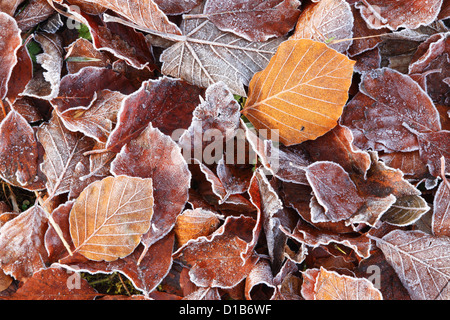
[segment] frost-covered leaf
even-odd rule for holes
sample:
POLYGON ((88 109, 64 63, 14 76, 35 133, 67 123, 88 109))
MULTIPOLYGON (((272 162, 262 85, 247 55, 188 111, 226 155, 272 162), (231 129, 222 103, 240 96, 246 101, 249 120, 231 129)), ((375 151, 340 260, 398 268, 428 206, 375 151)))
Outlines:
POLYGON ((444 236, 440 237, 431 236, 421 231, 410 231, 394 230, 381 239, 376 239, 377 245, 383 252, 387 260, 395 270, 403 284, 410 294, 412 299, 423 300, 448 300, 450 297, 450 286, 448 285, 450 280, 450 257, 448 253, 450 250, 450 238, 444 236))
POLYGON ((100 181, 96 181, 87 187, 76 200, 70 212, 70 233, 76 252, 80 253, 89 259, 96 261, 102 260, 111 261, 124 257, 132 253, 140 242, 142 235, 148 231, 153 213, 153 187, 152 180, 122 176, 108 177, 100 181))
POLYGON ((417 195, 410 195, 398 199, 391 207, 382 217, 382 220, 395 225, 400 226, 410 225, 422 217, 426 213, 430 210, 430 208, 422 197, 417 195))
MULTIPOLYGON (((14 18, 4 12, 0 12, 0 22, 1 30, 3 30, 2 36, 0 40, 0 62, 2 66, 0 70, 0 99, 3 99, 6 95, 8 86, 8 82, 11 76, 12 71, 17 62, 16 54, 21 45, 22 41, 20 35, 20 31, 14 18)), ((2 1, 0 4, 1 5, 7 1, 2 1)))
POLYGON ((329 46, 341 53, 346 51, 352 43, 353 31, 353 22, 354 20, 350 5, 344 0, 323 0, 318 3, 307 6, 300 16, 294 33, 290 39, 312 39, 318 41, 327 43, 335 40, 340 40, 347 39, 347 41, 339 42, 334 44, 330 43, 329 46))
POLYGON ((39 169, 39 158, 38 145, 33 128, 28 123, 17 111, 11 111, 7 116, 0 124, 0 177, 13 185, 30 190, 41 190, 45 188, 45 181, 39 169))
POLYGON ((49 261, 47 253, 44 246, 44 238, 45 232, 48 226, 47 221, 48 221, 44 211, 41 206, 35 205, 29 209, 3 225, 0 230, 0 266, 6 274, 13 276, 16 280, 22 280, 32 277, 34 273, 42 269, 46 268, 46 265, 49 261))
POLYGON ((289 40, 280 45, 276 54, 265 69, 254 76, 249 86, 249 97, 242 112, 253 124, 258 129, 279 130, 280 141, 287 146, 301 143, 307 140, 313 140, 329 131, 336 125, 348 96, 354 62, 323 43, 307 39, 289 40))
POLYGON ((290 31, 294 27, 300 13, 298 8, 300 5, 300 0, 289 0, 249 1, 245 2, 238 0, 223 1, 221 0, 207 0, 204 5, 203 15, 189 15, 194 18, 199 17, 206 18, 213 22, 217 27, 223 31, 231 32, 250 41, 266 41, 270 38, 283 36, 290 31))
POLYGON ((220 222, 216 214, 211 211, 200 208, 192 210, 188 209, 178 216, 174 228, 175 233, 178 245, 180 247, 187 243, 190 239, 195 239, 202 236, 208 236, 218 228, 220 222))
POLYGON ((446 236, 450 236, 450 184, 448 180, 445 176, 442 176, 443 181, 441 183, 436 192, 434 202, 433 211, 432 226, 433 234, 438 236, 442 235, 446 236))
POLYGON ((278 38, 265 42, 250 42, 231 33, 220 31, 210 20, 200 19, 184 20, 181 27, 184 37, 163 52, 160 59, 163 63, 162 70, 163 74, 183 79, 190 83, 206 88, 216 82, 223 81, 229 87, 233 94, 247 96, 244 86, 248 85, 251 79, 255 73, 265 68, 277 47, 284 39, 278 38))
POLYGON ((329 271, 321 266, 320 270, 316 269, 309 269, 303 273, 304 281, 302 288, 302 296, 307 300, 383 300, 381 292, 375 288, 372 282, 364 278, 357 278, 339 274, 333 271, 329 271))

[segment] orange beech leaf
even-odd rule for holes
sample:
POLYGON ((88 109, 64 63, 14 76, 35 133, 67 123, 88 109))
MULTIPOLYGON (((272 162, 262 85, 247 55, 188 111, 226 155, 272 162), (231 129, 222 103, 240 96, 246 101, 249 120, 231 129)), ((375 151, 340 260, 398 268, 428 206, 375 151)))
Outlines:
POLYGON ((94 261, 104 260, 111 261, 124 257, 132 253, 140 242, 142 235, 148 231, 153 213, 153 185, 151 179, 144 179, 125 176, 108 177, 100 181, 96 181, 87 187, 76 200, 69 215, 71 237, 75 247, 75 251, 94 261))
POLYGON ((330 48, 326 44, 307 39, 289 40, 281 44, 266 69, 256 74, 250 82, 248 99, 242 112, 254 125, 258 129, 279 130, 280 141, 286 145, 298 144, 307 140, 313 140, 323 135, 335 127, 348 97, 348 91, 352 78, 354 61, 350 60, 345 56, 330 48))

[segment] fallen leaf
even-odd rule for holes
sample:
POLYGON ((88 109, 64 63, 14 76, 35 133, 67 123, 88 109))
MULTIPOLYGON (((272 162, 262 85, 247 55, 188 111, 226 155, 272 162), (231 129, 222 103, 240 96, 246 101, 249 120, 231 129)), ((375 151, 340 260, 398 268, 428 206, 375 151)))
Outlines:
MULTIPOLYGON (((283 36, 293 29, 300 13, 299 7, 301 2, 297 0, 280 0, 260 1, 244 2, 237 0, 233 0, 225 2, 221 0, 207 0, 204 5, 203 14, 197 15, 189 15, 190 18, 206 18, 213 22, 216 27, 223 31, 231 32, 250 41, 266 41, 270 38, 283 36)), ((185 15, 186 20, 189 17, 185 15)))
POLYGON ((315 269, 310 269, 303 273, 305 281, 302 287, 302 296, 307 300, 383 300, 382 294, 373 285, 370 281, 364 278, 357 278, 339 274, 333 271, 329 271, 322 267, 319 270, 315 269))
POLYGON ((354 62, 322 43, 306 39, 300 40, 289 40, 281 44, 266 69, 256 74, 249 85, 249 97, 242 112, 253 124, 258 129, 279 130, 280 141, 287 146, 314 139, 330 131, 337 123, 338 119, 342 113, 343 107, 348 98, 348 89, 350 85, 354 62))
POLYGON ((13 185, 30 190, 40 190, 45 189, 45 179, 39 169, 39 158, 38 143, 33 129, 23 117, 17 111, 10 111, 7 116, 0 124, 0 135, 2 138, 0 141, 0 177, 13 185))
POLYGON ((449 182, 444 174, 442 177, 443 180, 439 186, 435 194, 433 210, 432 225, 433 234, 437 236, 450 236, 450 221, 449 217, 450 213, 450 186, 449 182))
POLYGON ((448 284, 450 280, 450 274, 447 267, 449 258, 448 253, 450 245, 450 241, 448 237, 437 237, 429 235, 421 231, 410 231, 394 230, 381 239, 375 239, 378 247, 382 250, 387 260, 395 270, 403 284, 410 294, 412 299, 419 300, 449 300, 450 288, 448 284))
POLYGON ((188 209, 184 211, 177 218, 176 223, 174 227, 175 234, 177 239, 178 247, 185 245, 189 240, 197 238, 203 236, 208 236, 218 228, 220 222, 216 215, 212 212, 201 208, 198 208, 193 210, 188 209))
POLYGON ((46 214, 41 206, 35 205, 30 208, 13 219, 4 224, 0 230, 0 266, 5 273, 20 281, 32 277, 34 273, 42 269, 45 269, 48 262, 48 256, 44 246, 44 235, 48 226, 46 214))
POLYGON ((70 234, 75 247, 75 251, 80 253, 89 259, 96 261, 102 260, 111 261, 124 257, 132 253, 140 242, 142 235, 148 231, 153 213, 153 187, 152 180, 122 176, 108 177, 100 181, 96 181, 87 187, 76 200, 70 212, 70 234))
POLYGON ((300 16, 296 26, 294 34, 289 39, 311 39, 317 41, 326 43, 331 42, 327 45, 337 51, 343 53, 349 48, 352 43, 353 33, 353 23, 354 19, 350 5, 344 0, 323 0, 317 3, 308 5, 300 16), (347 40, 342 42, 333 43, 334 40, 343 40, 347 40))
POLYGON ((404 226, 412 224, 419 219, 426 213, 431 209, 427 204, 425 200, 421 197, 417 195, 412 195, 400 198, 391 206, 389 210, 384 213, 382 217, 382 220, 395 225, 400 226, 404 226))
MULTIPOLYGON (((6 96, 8 86, 8 82, 11 76, 12 71, 18 60, 16 54, 20 47, 22 42, 20 35, 20 31, 14 18, 4 12, 0 12, 0 25, 2 30, 4 30, 0 43, 0 53, 1 51, 0 59, 2 66, 0 74, 0 101, 6 96)), ((3 0, 0 4, 3 6, 3 0)))
POLYGON ((203 19, 184 20, 181 27, 184 37, 163 52, 160 59, 163 64, 162 69, 163 74, 182 79, 195 85, 206 88, 216 82, 223 81, 228 86, 232 93, 242 96, 247 96, 244 86, 248 84, 255 73, 265 68, 283 38, 276 38, 267 42, 250 42, 233 34, 221 31, 210 21, 203 19))

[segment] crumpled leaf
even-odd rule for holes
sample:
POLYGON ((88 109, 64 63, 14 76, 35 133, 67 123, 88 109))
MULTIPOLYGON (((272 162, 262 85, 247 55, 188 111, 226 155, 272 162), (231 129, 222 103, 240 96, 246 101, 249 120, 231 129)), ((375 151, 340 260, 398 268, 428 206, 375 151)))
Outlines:
POLYGON ((124 257, 132 253, 140 242, 142 235, 149 230, 153 213, 153 187, 152 180, 122 176, 108 177, 100 181, 94 182, 85 189, 76 200, 70 212, 70 233, 76 252, 80 253, 89 259, 96 261, 102 260, 111 261, 124 257))
POLYGON ((384 300, 380 291, 373 286, 372 282, 364 278, 357 278, 339 274, 333 271, 329 271, 322 267, 319 269, 309 269, 303 273, 305 281, 302 286, 302 296, 307 300, 384 300))
POLYGON ((0 177, 13 185, 30 190, 41 190, 45 188, 45 179, 39 169, 39 158, 38 143, 33 129, 23 117, 17 111, 11 111, 7 116, 0 124, 0 136, 2 137, 0 141, 0 177))
POLYGON ((241 256, 246 250, 248 244, 251 240, 252 229, 255 223, 254 219, 243 216, 238 217, 228 217, 220 228, 208 237, 202 237, 196 240, 192 240, 175 252, 174 257, 190 268, 189 275, 192 282, 198 286, 203 287, 212 287, 229 288, 233 287, 246 277, 258 260, 258 258, 254 253, 245 258, 241 256))
POLYGON ((447 178, 443 174, 442 177, 443 180, 439 186, 436 192, 434 202, 433 211, 432 226, 433 234, 437 236, 450 236, 450 184, 447 178))
POLYGON ((375 29, 379 29, 382 27, 387 27, 393 31, 402 27, 409 29, 415 29, 423 25, 427 25, 434 21, 439 13, 442 4, 442 0, 431 0, 425 4, 421 1, 413 0, 415 1, 402 0, 398 1, 382 0, 362 0, 357 6, 360 10, 363 17, 371 28, 375 29))
POLYGON ((243 87, 248 84, 255 73, 265 68, 283 38, 276 38, 267 42, 250 42, 231 33, 222 32, 210 21, 203 19, 184 20, 181 27, 184 37, 163 52, 160 59, 163 63, 162 70, 163 74, 182 79, 195 85, 206 88, 218 81, 223 81, 229 87, 233 94, 244 96, 248 95, 243 87))
POLYGON ((289 39, 310 39, 321 42, 329 43, 329 46, 339 52, 343 53, 349 48, 352 43, 353 33, 353 24, 354 20, 350 5, 344 0, 323 0, 318 3, 307 6, 301 14, 296 26, 295 32, 289 39), (342 40, 347 39, 347 41, 332 43, 333 40, 342 40))
POLYGON ((0 12, 0 26, 3 31, 2 37, 0 43, 0 60, 2 67, 0 70, 0 101, 6 96, 8 86, 8 82, 11 76, 12 71, 18 60, 16 54, 20 47, 22 43, 20 35, 21 31, 20 31, 14 18, 4 12, 0 12))
POLYGON ((30 208, 13 219, 4 224, 0 230, 0 266, 6 274, 10 275, 20 281, 32 277, 34 273, 42 269, 45 269, 48 262, 48 256, 44 246, 44 238, 45 232, 48 226, 46 214, 41 206, 35 205, 30 208))
MULTIPOLYGON (((266 41, 270 38, 283 36, 290 31, 294 27, 300 13, 298 8, 300 5, 300 0, 281 0, 259 1, 251 1, 243 2, 239 0, 224 1, 220 0, 207 0, 204 5, 203 14, 197 15, 189 15, 189 18, 206 18, 213 22, 216 27, 223 31, 231 32, 250 41, 266 41)), ((187 19, 186 14, 183 18, 187 19)))
POLYGON ((345 56, 330 48, 326 44, 307 39, 300 40, 288 40, 280 45, 276 54, 265 69, 254 76, 249 86, 249 97, 242 112, 253 124, 258 129, 278 129, 280 141, 287 146, 315 139, 331 130, 337 123, 338 119, 342 113, 343 107, 348 98, 348 90, 350 86, 354 63, 345 56))
POLYGON ((431 236, 421 231, 410 231, 394 230, 381 239, 375 239, 378 247, 382 250, 387 260, 395 270, 403 284, 408 291, 412 299, 421 300, 449 300, 450 288, 448 284, 450 280, 450 272, 448 268, 449 262, 449 254, 450 242, 449 238, 444 236, 440 237, 431 236))
POLYGON ((188 209, 184 211, 178 216, 174 228, 175 233, 178 245, 180 247, 187 243, 190 239, 195 239, 202 236, 208 236, 218 228, 220 222, 216 214, 210 211, 201 208, 197 208, 192 210, 188 209))

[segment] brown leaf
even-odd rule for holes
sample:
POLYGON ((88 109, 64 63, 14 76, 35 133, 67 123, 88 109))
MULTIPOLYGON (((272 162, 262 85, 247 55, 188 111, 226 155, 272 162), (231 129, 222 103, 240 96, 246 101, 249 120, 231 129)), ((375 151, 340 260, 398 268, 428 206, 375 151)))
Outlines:
POLYGON ((47 222, 47 218, 44 211, 40 206, 34 205, 29 209, 3 225, 0 230, 0 266, 6 274, 10 275, 20 281, 32 277, 34 273, 42 269, 45 269, 48 262, 48 256, 44 246, 44 238, 45 232, 48 226, 47 222))
POLYGON ((297 0, 281 0, 259 1, 244 2, 237 0, 233 0, 225 2, 221 0, 209 0, 205 2, 203 14, 184 16, 185 20, 189 17, 195 18, 197 17, 206 18, 213 22, 217 27, 223 31, 231 32, 250 41, 266 41, 270 38, 283 36, 293 29, 300 13, 299 7, 301 2, 297 0))
POLYGON ((376 145, 371 144, 378 150, 385 148, 389 151, 401 151, 406 152, 418 150, 418 142, 416 136, 409 131, 403 124, 404 123, 419 130, 430 130, 435 131, 441 128, 438 111, 429 97, 410 77, 388 68, 382 68, 364 74, 360 86, 360 94, 356 95, 346 107, 340 123, 350 127, 355 135, 358 130, 363 132, 364 137, 376 145), (358 114, 363 116, 356 119, 358 114))
POLYGON ((36 61, 42 66, 42 70, 33 74, 33 78, 28 83, 22 95, 24 95, 46 100, 51 100, 58 96, 60 86, 63 63, 63 54, 62 41, 61 37, 57 34, 40 33, 34 35, 34 40, 41 45, 44 52, 36 55, 36 61))
POLYGON ((181 2, 177 0, 154 0, 154 1, 163 12, 169 15, 178 15, 187 12, 191 10, 197 6, 203 1, 199 0, 191 0, 181 1, 181 2))
POLYGON ((17 8, 24 0, 11 0, 13 1, 7 0, 0 0, 0 11, 1 11, 11 16, 13 16, 17 8))
POLYGON ((149 230, 153 211, 153 187, 151 179, 134 178, 125 176, 108 177, 100 181, 96 181, 87 187, 76 200, 69 215, 71 237, 75 247, 75 251, 80 253, 89 259, 96 261, 102 260, 111 261, 124 257, 132 253, 140 242, 141 236, 149 230))
POLYGON ((147 126, 150 123, 164 133, 170 135, 177 129, 187 128, 190 124, 191 118, 190 114, 199 103, 199 96, 203 93, 202 89, 188 84, 181 80, 164 77, 157 80, 151 80, 143 82, 139 90, 128 96, 122 101, 122 105, 119 111, 117 125, 110 135, 107 142, 107 148, 114 151, 119 152, 121 147, 132 139, 137 137, 147 126), (133 122, 128 120, 133 118, 133 122))
POLYGON ((45 0, 31 0, 25 7, 25 8, 16 15, 15 18, 19 27, 22 31, 26 31, 34 27, 40 23, 44 21, 52 15, 55 11, 51 5, 45 0))
POLYGON ((364 278, 357 278, 339 274, 333 271, 329 271, 322 267, 319 269, 309 269, 303 273, 304 278, 304 282, 302 286, 302 296, 307 300, 383 300, 382 294, 375 288, 371 282, 364 278))
POLYGON ((146 0, 142 1, 132 0, 115 0, 111 1, 101 0, 84 0, 85 3, 99 5, 114 11, 119 14, 128 19, 137 25, 150 29, 164 33, 181 35, 181 31, 179 29, 174 23, 170 22, 166 15, 160 10, 153 0, 146 0))
POLYGON ((326 43, 331 40, 337 40, 348 39, 346 41, 335 43, 331 42, 328 46, 339 52, 343 53, 349 48, 352 43, 353 33, 353 16, 350 5, 344 0, 323 0, 316 4, 311 4, 304 9, 300 16, 294 33, 290 39, 310 39, 326 43))
MULTIPOLYGON (((8 86, 8 82, 11 76, 12 71, 18 60, 16 54, 20 47, 22 43, 20 35, 20 31, 14 18, 4 12, 0 12, 0 26, 3 31, 0 43, 0 58, 2 65, 0 72, 0 101, 6 96, 8 86)), ((0 6, 4 6, 3 2, 7 1, 1 1, 0 6)))
POLYGON ((416 221, 420 219, 423 215, 429 211, 430 209, 425 200, 421 197, 417 195, 412 195, 399 198, 397 200, 391 207, 391 208, 384 213, 382 220, 395 225, 400 226, 404 226, 412 224, 416 221))
POLYGON ((402 0, 393 2, 389 0, 363 0, 357 6, 360 10, 363 17, 371 28, 375 29, 379 29, 382 27, 387 27, 392 30, 395 30, 402 27, 409 29, 415 29, 422 25, 428 25, 436 19, 441 7, 442 0, 432 0, 424 6, 422 1, 413 0, 415 1, 402 0))
POLYGON ((394 230, 381 239, 376 238, 377 245, 383 252, 387 260, 395 270, 403 284, 408 291, 412 299, 421 300, 449 300, 450 288, 448 285, 450 280, 450 273, 448 267, 449 263, 449 255, 450 241, 448 237, 437 237, 429 235, 421 231, 410 231, 394 230))
POLYGON ((54 268, 52 267, 35 273, 30 279, 11 296, 11 300, 92 300, 99 295, 88 283, 85 279, 82 279, 80 275, 72 272, 68 272, 61 268, 54 268))
POLYGON ((0 124, 0 135, 2 138, 0 141, 0 177, 11 184, 29 190, 41 190, 45 188, 45 179, 39 169, 39 155, 38 146, 34 131, 28 123, 17 111, 10 111, 7 116, 0 124))
POLYGON ((170 231, 173 227, 176 221, 176 217, 181 213, 184 208, 188 198, 188 191, 191 180, 191 174, 178 146, 172 139, 150 124, 140 135, 139 137, 126 144, 111 164, 111 172, 115 175, 125 175, 144 178, 152 178, 154 186, 154 196, 155 200, 154 211, 154 218, 152 219, 150 231, 144 236, 143 242, 147 247, 170 231))
POLYGON ((438 188, 435 195, 434 202, 433 212, 432 225, 433 234, 437 236, 450 236, 450 184, 445 175, 441 177, 443 180, 438 188))
POLYGON ((218 81, 223 81, 228 86, 232 93, 242 96, 247 96, 244 86, 248 85, 254 74, 265 67, 283 38, 276 38, 267 42, 250 42, 233 34, 221 31, 210 21, 203 19, 190 19, 183 21, 181 28, 185 36, 163 52, 160 59, 163 64, 162 69, 163 74, 182 79, 192 84, 206 88, 218 81))
POLYGON ((67 70, 69 74, 74 74, 78 72, 84 67, 90 66, 93 67, 107 67, 108 63, 108 59, 106 55, 96 50, 92 43, 88 40, 83 38, 79 38, 71 44, 68 48, 66 48, 67 53, 65 57, 67 70))
POLYGON ((244 258, 241 254, 245 252, 248 244, 251 240, 252 229, 255 223, 254 219, 242 216, 238 217, 228 217, 220 228, 208 237, 202 237, 189 243, 174 253, 174 258, 180 259, 182 263, 190 268, 189 274, 192 282, 198 286, 205 287, 211 287, 230 288, 236 285, 246 277, 258 260, 258 257, 254 254, 244 258))
POLYGON ((280 141, 287 146, 315 139, 331 130, 336 124, 342 112, 343 107, 348 98, 348 90, 350 85, 354 62, 324 44, 307 39, 300 40, 289 40, 281 44, 266 69, 256 74, 249 85, 249 97, 242 112, 254 125, 258 129, 279 130, 280 141))
POLYGON ((38 128, 37 135, 39 141, 45 149, 44 161, 41 166, 41 169, 47 177, 47 181, 46 185, 49 195, 54 196, 64 193, 69 192, 74 179, 73 174, 79 161, 83 163, 85 167, 89 167, 89 158, 84 156, 83 153, 89 150, 93 147, 93 141, 78 133, 73 133, 66 128, 57 114, 53 111, 53 116, 49 122, 43 124, 38 128))
POLYGON ((245 296, 247 300, 268 300, 275 296, 274 295, 276 291, 273 282, 273 276, 270 264, 267 260, 261 258, 258 262, 250 272, 248 276, 245 281, 245 296))
POLYGON ((178 216, 174 228, 175 234, 177 239, 178 247, 180 247, 187 243, 190 239, 195 239, 202 236, 208 236, 218 228, 220 222, 216 215, 212 212, 201 208, 199 208, 192 210, 188 209, 178 216))
POLYGON ((25 90, 26 86, 33 76, 33 64, 25 43, 17 50, 17 63, 14 67, 12 71, 11 76, 8 83, 7 98, 10 102, 10 103, 14 103, 20 94, 25 90))

